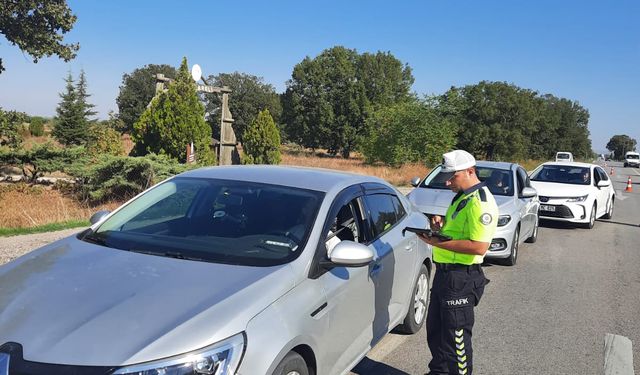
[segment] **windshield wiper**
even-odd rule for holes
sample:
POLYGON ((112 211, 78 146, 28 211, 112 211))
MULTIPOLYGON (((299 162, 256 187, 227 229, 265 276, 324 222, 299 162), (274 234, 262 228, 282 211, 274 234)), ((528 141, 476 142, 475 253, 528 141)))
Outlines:
POLYGON ((107 246, 106 241, 106 239, 102 236, 97 235, 95 232, 89 232, 84 237, 83 235, 82 240, 88 242, 93 243, 98 245, 107 246))
POLYGON ((188 256, 180 252, 170 251, 152 251, 132 248, 128 251, 149 255, 161 256, 178 259, 188 260, 195 261, 209 261, 203 258, 188 256))

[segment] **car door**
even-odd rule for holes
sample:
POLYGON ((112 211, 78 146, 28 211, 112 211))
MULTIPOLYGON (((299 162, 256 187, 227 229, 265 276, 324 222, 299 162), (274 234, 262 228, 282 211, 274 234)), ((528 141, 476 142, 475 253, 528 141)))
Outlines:
POLYGON ((610 196, 610 187, 598 187, 597 184, 600 181, 609 181, 609 178, 607 174, 602 168, 598 167, 594 167, 594 175, 598 177, 594 180, 595 188, 597 192, 598 201, 597 206, 597 218, 603 215, 607 212, 610 196))
POLYGON ((327 242, 332 243, 330 231, 335 233, 336 220, 340 212, 351 211, 354 216, 355 231, 353 241, 363 243, 368 239, 363 235, 367 232, 362 200, 363 193, 360 185, 354 185, 341 192, 332 203, 323 224, 323 235, 318 243, 309 276, 309 282, 321 283, 326 299, 326 305, 320 306, 322 310, 319 314, 328 314, 330 323, 319 345, 318 362, 326 364, 326 374, 342 373, 346 369, 355 366, 355 362, 369 350, 373 337, 373 328, 375 312, 375 289, 374 280, 371 276, 372 266, 354 267, 337 266, 333 267, 321 267, 320 260, 327 261, 327 242))
POLYGON ((392 189, 377 189, 367 189, 364 198, 366 209, 366 216, 369 222, 371 240, 368 245, 374 248, 375 256, 371 276, 375 285, 375 314, 373 328, 373 345, 403 319, 404 310, 412 290, 415 265, 417 260, 417 240, 415 236, 403 236, 402 231, 405 227, 401 224, 406 215, 406 211, 392 189))
POLYGON ((516 192, 518 203, 520 207, 522 217, 520 234, 520 238, 523 240, 532 235, 537 221, 538 201, 537 197, 526 198, 522 197, 522 190, 526 187, 531 187, 529 178, 526 172, 522 167, 518 166, 516 170, 517 180, 516 192))

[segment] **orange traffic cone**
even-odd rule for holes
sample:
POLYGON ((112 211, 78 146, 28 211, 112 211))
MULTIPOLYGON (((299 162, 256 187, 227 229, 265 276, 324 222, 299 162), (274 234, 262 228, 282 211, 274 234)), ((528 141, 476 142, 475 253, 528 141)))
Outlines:
POLYGON ((627 185, 625 191, 628 192, 632 192, 632 185, 631 176, 628 177, 627 185))
POLYGON ((610 170, 610 175, 612 175, 613 177, 614 173, 614 169, 612 166, 610 170))

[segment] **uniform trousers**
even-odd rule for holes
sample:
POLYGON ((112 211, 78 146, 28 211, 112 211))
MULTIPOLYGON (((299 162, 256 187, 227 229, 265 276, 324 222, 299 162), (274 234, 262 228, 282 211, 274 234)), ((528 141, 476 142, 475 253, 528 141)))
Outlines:
POLYGON ((429 364, 430 374, 434 375, 439 374, 471 375, 473 371, 472 329, 474 324, 474 307, 477 306, 483 294, 485 286, 489 281, 485 276, 480 265, 436 264, 436 271, 432 287, 426 326, 428 345, 433 358, 429 364))

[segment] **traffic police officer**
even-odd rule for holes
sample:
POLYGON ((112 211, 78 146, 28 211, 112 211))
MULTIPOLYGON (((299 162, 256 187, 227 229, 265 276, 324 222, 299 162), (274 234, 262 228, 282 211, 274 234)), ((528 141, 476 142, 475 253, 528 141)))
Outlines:
POLYGON ((427 340, 432 356, 428 374, 444 374, 471 375, 473 370, 472 364, 473 356, 471 339, 474 322, 474 308, 479 302, 485 286, 489 281, 484 275, 481 264, 497 228, 498 209, 492 194, 477 177, 475 169, 475 158, 463 149, 444 154, 440 174, 444 174, 447 186, 456 193, 444 219, 435 215, 431 220, 431 229, 447 236, 452 240, 443 240, 433 236, 419 235, 423 241, 433 246, 433 258, 436 268, 427 315, 427 340))

